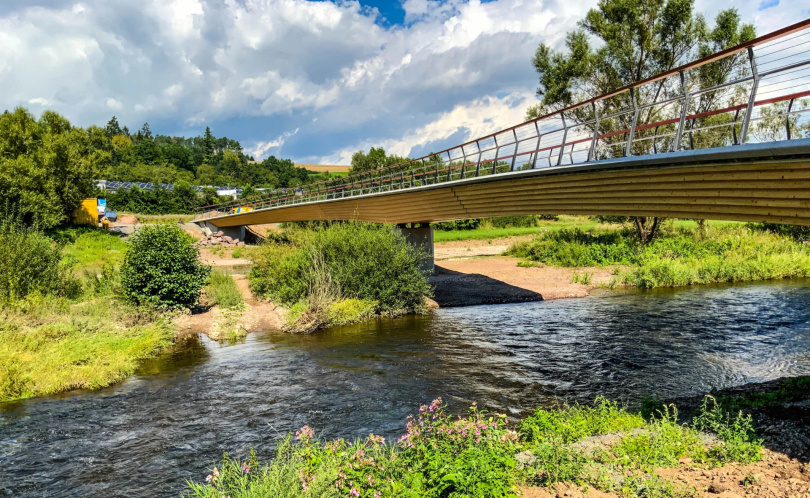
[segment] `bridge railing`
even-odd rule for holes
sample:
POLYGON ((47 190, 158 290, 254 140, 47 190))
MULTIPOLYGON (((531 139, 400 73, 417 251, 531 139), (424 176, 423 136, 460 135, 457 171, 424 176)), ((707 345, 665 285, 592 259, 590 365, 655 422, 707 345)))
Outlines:
POLYGON ((515 171, 564 166, 611 158, 810 137, 810 23, 809 19, 750 41, 605 94, 446 150, 381 169, 294 188, 279 189, 256 196, 197 209, 195 219, 215 218, 240 212, 412 189, 477 177, 506 174, 515 171))

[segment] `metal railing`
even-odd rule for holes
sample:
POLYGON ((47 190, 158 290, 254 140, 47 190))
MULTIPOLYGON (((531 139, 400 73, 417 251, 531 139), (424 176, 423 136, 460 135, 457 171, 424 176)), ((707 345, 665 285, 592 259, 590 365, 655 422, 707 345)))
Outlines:
POLYGON ((381 169, 295 188, 279 189, 258 196, 200 208, 196 212, 195 220, 225 216, 248 210, 256 210, 418 188, 449 182, 522 170, 557 167, 632 155, 657 154, 687 149, 700 149, 757 142, 788 140, 810 135, 810 23, 808 19, 734 47, 605 94, 446 150, 381 169))

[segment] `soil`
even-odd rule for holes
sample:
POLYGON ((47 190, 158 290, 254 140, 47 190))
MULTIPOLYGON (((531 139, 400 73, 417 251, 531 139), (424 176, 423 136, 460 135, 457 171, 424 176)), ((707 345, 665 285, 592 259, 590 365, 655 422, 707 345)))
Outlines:
POLYGON ((533 239, 537 235, 525 235, 512 237, 489 239, 491 240, 470 240, 439 242, 434 244, 434 259, 437 261, 456 259, 466 259, 471 257, 486 256, 497 256, 503 254, 513 244, 526 241, 533 239))
POLYGON ((251 264, 250 260, 246 258, 233 258, 232 255, 233 251, 239 248, 223 248, 205 247, 200 250, 201 259, 204 263, 213 267, 218 268, 236 267, 247 266, 251 264))

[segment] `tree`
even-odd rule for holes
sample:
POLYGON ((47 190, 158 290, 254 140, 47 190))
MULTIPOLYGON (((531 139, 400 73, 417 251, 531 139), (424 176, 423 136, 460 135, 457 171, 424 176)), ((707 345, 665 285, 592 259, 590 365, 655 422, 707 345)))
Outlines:
POLYGON ((351 174, 361 173, 394 165, 400 163, 408 161, 409 159, 394 155, 388 156, 382 147, 378 148, 372 147, 367 154, 361 150, 352 155, 351 166, 352 164, 351 174))
POLYGON ((108 122, 105 128, 106 136, 111 139, 116 136, 124 134, 116 117, 114 115, 108 122))
POLYGON ((214 153, 215 143, 215 139, 212 134, 210 129, 207 125, 203 139, 204 157, 204 162, 209 163, 214 153))
POLYGON ((83 198, 90 197, 95 189, 95 178, 109 164, 110 154, 97 146, 98 136, 104 133, 99 127, 92 127, 85 130, 71 126, 68 120, 53 111, 45 111, 38 121, 25 108, 19 107, 12 112, 6 112, 0 116, 0 188, 5 202, 15 206, 25 224, 36 222, 44 228, 57 226, 68 221, 83 198))
MULTIPOLYGON (((531 119, 584 100, 604 94, 629 84, 674 68, 706 51, 725 48, 727 44, 753 37, 753 27, 741 24, 736 10, 730 9, 718 14, 715 29, 709 30, 702 15, 694 13, 693 0, 601 0, 596 8, 590 10, 579 24, 580 29, 566 34, 566 52, 554 52, 543 43, 538 47, 532 62, 539 75, 538 95, 542 97, 540 103, 527 111, 527 118, 531 119), (592 47, 592 38, 598 42, 592 47)), ((682 90, 669 79, 663 79, 635 90, 635 97, 640 105, 673 96, 682 90)), ((661 224, 658 219, 640 219, 633 222, 642 243, 651 242, 661 224)), ((611 120, 600 120, 600 133, 628 128, 632 116, 628 113, 611 120)), ((639 115, 639 125, 659 119, 661 109, 653 105, 639 115)), ((612 98, 611 103, 618 109, 632 108, 629 91, 612 98)), ((618 135, 603 144, 615 154, 621 154, 623 137, 618 135)), ((639 141, 633 143, 633 154, 644 154, 652 147, 651 141, 639 141)), ((581 108, 573 113, 574 120, 583 121, 594 118, 590 108, 581 108)), ((710 77, 707 73, 705 81, 716 81, 718 77, 728 77, 732 72, 719 70, 710 77)))

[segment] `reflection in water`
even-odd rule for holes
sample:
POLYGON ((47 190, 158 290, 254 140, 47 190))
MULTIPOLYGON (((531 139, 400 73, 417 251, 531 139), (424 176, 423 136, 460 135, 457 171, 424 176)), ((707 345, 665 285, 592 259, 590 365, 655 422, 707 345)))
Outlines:
POLYGON ((472 402, 519 417, 528 408, 563 398, 587 401, 599 394, 631 402, 651 393, 666 397, 776 377, 810 373, 810 292, 805 281, 636 293, 601 298, 446 309, 429 316, 386 319, 305 336, 252 335, 242 344, 224 346, 196 337, 179 343, 173 352, 145 364, 137 375, 118 386, 97 392, 79 392, 0 406, 0 496, 133 496, 178 495, 187 479, 201 479, 225 451, 242 454, 253 445, 261 456, 270 456, 278 435, 308 424, 325 437, 354 437, 374 433, 397 437, 403 429, 405 416, 438 395, 458 411, 472 402))

